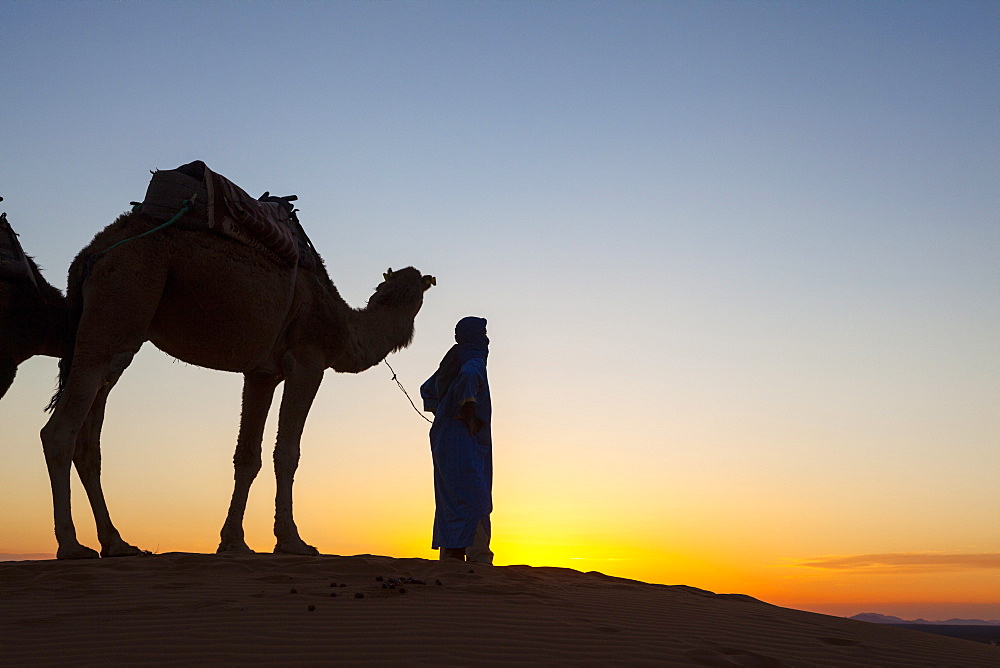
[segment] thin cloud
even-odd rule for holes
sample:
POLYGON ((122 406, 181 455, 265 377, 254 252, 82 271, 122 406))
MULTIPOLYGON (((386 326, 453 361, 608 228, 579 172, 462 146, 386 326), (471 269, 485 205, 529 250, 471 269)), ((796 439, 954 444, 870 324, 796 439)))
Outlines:
POLYGON ((899 573, 932 572, 1000 569, 1000 553, 967 554, 919 553, 888 553, 814 558, 802 561, 798 565, 807 567, 859 573, 899 573))

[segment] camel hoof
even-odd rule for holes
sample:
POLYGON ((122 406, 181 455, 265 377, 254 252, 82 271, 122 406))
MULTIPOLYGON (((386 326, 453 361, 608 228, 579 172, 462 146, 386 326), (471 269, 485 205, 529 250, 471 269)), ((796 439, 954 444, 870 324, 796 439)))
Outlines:
POLYGON ((216 551, 217 554, 256 554, 256 552, 247 546, 245 542, 221 542, 216 551))
POLYGON ((308 556, 318 556, 320 553, 316 548, 305 543, 300 540, 296 542, 279 542, 274 549, 273 553, 290 554, 308 556))
POLYGON ((106 558, 111 558, 133 556, 148 556, 152 553, 123 542, 110 548, 102 549, 101 553, 101 557, 106 558))
POLYGON ((80 544, 72 546, 60 547, 57 552, 56 558, 60 560, 67 559, 95 559, 100 557, 99 552, 80 544))

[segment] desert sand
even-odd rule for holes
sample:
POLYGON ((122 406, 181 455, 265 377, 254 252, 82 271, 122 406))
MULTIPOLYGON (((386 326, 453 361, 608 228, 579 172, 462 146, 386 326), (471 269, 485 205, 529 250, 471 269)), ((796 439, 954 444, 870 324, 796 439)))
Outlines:
POLYGON ((509 664, 756 666, 1000 666, 1000 647, 773 606, 742 595, 717 594, 689 587, 658 585, 560 568, 482 565, 365 555, 353 556, 220 555, 171 553, 159 555, 96 560, 0 562, 0 665, 273 664, 367 664, 432 665, 509 664))

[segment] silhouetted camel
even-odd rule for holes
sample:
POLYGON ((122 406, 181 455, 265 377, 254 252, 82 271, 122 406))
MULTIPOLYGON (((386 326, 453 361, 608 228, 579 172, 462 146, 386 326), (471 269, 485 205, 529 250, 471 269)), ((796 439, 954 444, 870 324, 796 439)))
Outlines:
POLYGON ((319 552, 300 538, 292 513, 292 489, 305 419, 327 367, 339 372, 359 373, 410 343, 424 293, 435 281, 412 268, 387 272, 364 308, 352 309, 342 298, 319 262, 312 268, 284 266, 251 247, 209 231, 191 231, 169 227, 144 237, 158 222, 140 213, 125 213, 82 250, 70 267, 67 291, 69 327, 76 345, 60 364, 60 391, 53 399, 53 413, 41 433, 52 490, 58 558, 97 558, 98 553, 78 542, 70 510, 70 463, 76 466, 93 509, 102 556, 134 555, 142 551, 122 540, 109 515, 100 480, 100 434, 107 396, 144 341, 189 364, 244 374, 242 413, 234 462, 235 485, 228 515, 222 528, 219 552, 251 552, 244 539, 243 522, 249 488, 261 467, 262 432, 276 386, 284 380, 274 461, 277 486, 275 509, 275 552, 312 555, 319 552))

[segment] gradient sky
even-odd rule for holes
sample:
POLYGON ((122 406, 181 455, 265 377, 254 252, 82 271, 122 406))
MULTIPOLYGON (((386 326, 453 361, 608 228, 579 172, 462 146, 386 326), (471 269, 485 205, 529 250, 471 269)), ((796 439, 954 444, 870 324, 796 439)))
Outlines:
MULTIPOLYGON (((300 217, 348 303, 362 306, 386 268, 412 265, 439 278, 418 318, 414 344, 388 359, 413 395, 451 343, 454 322, 471 313, 489 318, 496 474, 494 525, 497 563, 565 566, 656 582, 747 594, 781 605, 844 615, 870 611, 909 617, 1000 619, 1000 250, 998 74, 1000 3, 918 2, 346 2, 0 3, 0 205, 51 283, 61 288, 74 253, 146 191, 150 171, 201 159, 249 191, 299 194, 300 217)), ((242 378, 178 363, 147 345, 111 395, 103 441, 105 492, 125 540, 155 551, 214 551, 229 500, 242 378)), ((307 423, 294 499, 301 534, 324 553, 435 557, 429 546, 433 499, 427 429, 381 365, 356 377, 329 372, 307 423)), ((55 549, 48 482, 38 436, 56 370, 54 359, 26 362, 0 408, 0 554, 51 556, 55 549)), ((271 550, 274 479, 266 465, 252 492, 245 525, 252 548, 271 550)), ((75 512, 82 540, 96 546, 90 510, 74 481, 75 512)))

